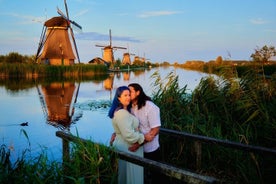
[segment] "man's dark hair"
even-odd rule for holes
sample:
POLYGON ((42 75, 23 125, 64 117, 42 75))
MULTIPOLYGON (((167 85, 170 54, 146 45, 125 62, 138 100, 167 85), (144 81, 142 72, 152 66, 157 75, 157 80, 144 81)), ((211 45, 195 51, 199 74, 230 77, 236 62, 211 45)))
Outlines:
POLYGON ((145 105, 147 100, 152 101, 150 97, 145 94, 145 92, 144 92, 142 87, 137 83, 132 83, 127 86, 129 87, 133 87, 136 92, 139 91, 140 91, 140 93, 138 97, 137 96, 137 101, 138 109, 140 109, 145 105))

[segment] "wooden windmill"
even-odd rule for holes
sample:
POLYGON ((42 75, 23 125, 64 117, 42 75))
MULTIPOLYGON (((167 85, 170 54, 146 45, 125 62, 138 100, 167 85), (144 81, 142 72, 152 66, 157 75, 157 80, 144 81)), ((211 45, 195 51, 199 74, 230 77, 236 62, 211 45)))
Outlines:
POLYGON ((71 26, 72 25, 76 27, 81 30, 83 28, 79 24, 69 19, 69 14, 67 6, 66 0, 64 0, 65 7, 66 11, 66 15, 59 9, 57 7, 57 11, 60 16, 54 17, 46 21, 44 24, 40 40, 36 56, 36 62, 39 58, 43 62, 52 65, 67 65, 74 64, 76 57, 79 63, 80 61, 76 43, 74 36, 73 30, 71 26))
MULTIPOLYGON (((133 55, 133 56, 136 54, 133 54, 128 51, 129 52, 124 53, 123 55, 122 64, 127 65, 125 64, 131 65, 131 60, 130 56, 133 55)), ((129 48, 128 49, 129 51, 129 48)))
POLYGON ((103 60, 104 60, 112 65, 114 64, 114 57, 113 50, 116 49, 114 50, 119 49, 128 49, 124 47, 114 46, 112 46, 112 42, 111 29, 109 31, 109 37, 110 41, 109 45, 94 45, 97 47, 103 47, 103 60))

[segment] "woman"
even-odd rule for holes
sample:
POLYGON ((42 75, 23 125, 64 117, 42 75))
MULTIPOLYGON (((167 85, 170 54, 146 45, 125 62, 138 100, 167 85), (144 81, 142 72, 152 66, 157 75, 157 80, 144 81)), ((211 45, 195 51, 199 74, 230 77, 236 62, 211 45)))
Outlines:
MULTIPOLYGON (((141 145, 143 144, 145 140, 145 136, 139 132, 138 125, 139 127, 139 122, 137 118, 130 113, 130 89, 126 86, 122 86, 117 88, 111 107, 109 111, 108 115, 112 120, 112 124, 116 135, 115 139, 112 144, 117 150, 122 151, 139 156, 143 157, 143 148, 144 147, 140 146, 135 152, 129 151, 129 147, 133 144, 137 142, 141 145)), ((143 183, 143 167, 139 166, 123 160, 119 159, 119 163, 118 184, 137 184, 143 183)))

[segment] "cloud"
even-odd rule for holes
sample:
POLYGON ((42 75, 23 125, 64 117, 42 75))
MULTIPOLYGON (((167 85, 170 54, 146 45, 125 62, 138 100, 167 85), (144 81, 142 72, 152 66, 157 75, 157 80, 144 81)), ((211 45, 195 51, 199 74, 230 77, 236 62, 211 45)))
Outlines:
POLYGON ((2 15, 6 15, 9 16, 14 17, 20 20, 19 24, 33 24, 38 22, 42 23, 46 20, 45 17, 39 17, 27 15, 25 15, 14 13, 5 13, 2 15))
POLYGON ((265 24, 268 22, 266 21, 261 18, 256 18, 258 19, 252 19, 249 21, 253 24, 262 25, 260 24, 265 24))
POLYGON ((88 9, 84 9, 86 10, 83 10, 79 12, 74 16, 77 17, 87 14, 89 11, 88 9))
POLYGON ((180 14, 182 12, 176 11, 150 11, 148 12, 143 12, 142 14, 138 15, 138 17, 143 18, 153 17, 160 16, 172 15, 176 14, 180 14))
MULTIPOLYGON (((81 33, 75 34, 76 39, 84 40, 99 41, 109 41, 109 35, 105 34, 103 34, 95 32, 85 32, 81 33)), ((116 36, 112 36, 112 40, 120 41, 133 42, 138 43, 143 41, 139 40, 138 40, 134 38, 130 37, 116 36)))

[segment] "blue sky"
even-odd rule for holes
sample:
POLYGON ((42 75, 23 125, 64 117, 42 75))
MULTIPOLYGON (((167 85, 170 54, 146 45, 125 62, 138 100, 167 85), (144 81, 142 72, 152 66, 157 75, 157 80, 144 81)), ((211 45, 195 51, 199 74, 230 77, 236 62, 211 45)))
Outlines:
MULTIPOLYGON (((81 61, 85 63, 93 58, 102 56, 101 48, 94 46, 97 44, 105 45, 109 44, 109 29, 112 29, 112 45, 125 47, 129 48, 129 52, 148 59, 152 62, 163 62, 163 61, 183 63, 189 60, 201 60, 206 61, 213 60, 222 55, 223 59, 244 60, 250 60, 250 56, 257 47, 261 47, 265 45, 272 46, 276 46, 276 0, 270 0, 152 0, 67 0, 70 18, 82 26, 82 32, 75 32, 75 36, 81 61)), ((32 55, 36 53, 44 21, 57 15, 57 7, 65 13, 64 0, 0 0, 0 54, 5 55, 11 52, 17 52, 21 54, 32 55)), ((116 58, 122 58, 124 50, 117 49, 114 53, 116 58)))

